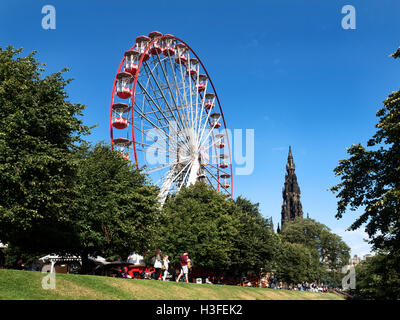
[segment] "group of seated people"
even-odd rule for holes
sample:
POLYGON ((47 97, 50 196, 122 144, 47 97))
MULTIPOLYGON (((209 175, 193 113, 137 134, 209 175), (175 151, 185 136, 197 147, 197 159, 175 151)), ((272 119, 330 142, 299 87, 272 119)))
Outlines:
POLYGON ((23 259, 20 259, 16 262, 10 266, 8 266, 8 268, 17 270, 36 271, 42 271, 43 264, 42 264, 38 258, 35 258, 32 263, 28 264, 23 263, 23 259))

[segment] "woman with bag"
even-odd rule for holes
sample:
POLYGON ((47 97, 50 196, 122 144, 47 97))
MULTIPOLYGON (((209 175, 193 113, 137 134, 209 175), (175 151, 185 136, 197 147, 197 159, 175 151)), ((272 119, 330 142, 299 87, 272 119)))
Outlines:
POLYGON ((155 269, 154 275, 154 279, 158 281, 161 273, 162 263, 161 251, 160 249, 156 249, 155 251, 155 255, 153 259, 154 259, 154 265, 153 265, 155 269))

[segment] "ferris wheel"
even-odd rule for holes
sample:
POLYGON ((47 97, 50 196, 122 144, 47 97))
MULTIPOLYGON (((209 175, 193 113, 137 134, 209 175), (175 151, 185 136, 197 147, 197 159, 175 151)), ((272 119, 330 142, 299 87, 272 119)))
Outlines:
POLYGON ((213 84, 201 60, 185 42, 172 35, 155 31, 146 36, 139 36, 131 49, 125 52, 116 74, 112 91, 110 114, 110 131, 112 148, 120 151, 122 157, 135 163, 136 167, 143 170, 159 188, 159 199, 162 206, 168 196, 179 191, 183 186, 187 186, 199 181, 206 182, 216 190, 232 197, 233 181, 230 142, 221 106, 213 84))

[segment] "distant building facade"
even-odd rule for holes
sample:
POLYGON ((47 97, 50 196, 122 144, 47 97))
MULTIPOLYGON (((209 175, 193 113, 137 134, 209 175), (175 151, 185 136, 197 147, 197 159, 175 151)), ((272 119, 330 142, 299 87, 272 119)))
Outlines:
POLYGON ((361 261, 361 258, 359 257, 355 254, 353 257, 354 258, 350 258, 349 265, 354 267, 358 265, 361 261))
POLYGON ((367 254, 363 255, 363 256, 362 260, 356 253, 353 257, 354 258, 350 258, 349 263, 349 265, 354 267, 358 265, 360 262, 364 261, 369 258, 374 256, 371 254, 367 254))

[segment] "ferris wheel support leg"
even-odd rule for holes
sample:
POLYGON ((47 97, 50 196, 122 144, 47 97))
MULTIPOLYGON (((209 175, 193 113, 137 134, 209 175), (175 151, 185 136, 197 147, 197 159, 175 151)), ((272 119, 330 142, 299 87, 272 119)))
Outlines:
POLYGON ((200 169, 200 163, 197 157, 196 159, 194 159, 192 163, 193 163, 192 166, 189 177, 187 182, 187 186, 188 186, 197 182, 199 169, 200 169))
POLYGON ((160 204, 160 208, 161 207, 163 206, 165 202, 173 181, 174 174, 175 170, 174 165, 169 171, 165 180, 162 185, 158 196, 160 204))

